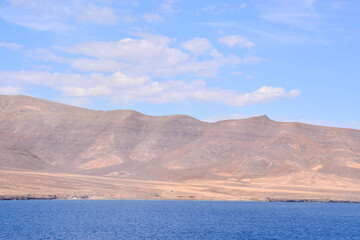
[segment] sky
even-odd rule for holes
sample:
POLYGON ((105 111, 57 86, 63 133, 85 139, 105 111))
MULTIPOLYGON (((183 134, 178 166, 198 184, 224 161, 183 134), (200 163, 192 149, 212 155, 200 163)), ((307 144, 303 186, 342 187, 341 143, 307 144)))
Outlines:
POLYGON ((360 0, 202 0, 42 0, 0 0, 0 94, 14 95, 21 94, 87 108, 100 110, 131 109, 150 115, 187 114, 204 121, 244 118, 265 114, 272 119, 280 121, 293 121, 321 125, 360 129, 360 77, 360 0))

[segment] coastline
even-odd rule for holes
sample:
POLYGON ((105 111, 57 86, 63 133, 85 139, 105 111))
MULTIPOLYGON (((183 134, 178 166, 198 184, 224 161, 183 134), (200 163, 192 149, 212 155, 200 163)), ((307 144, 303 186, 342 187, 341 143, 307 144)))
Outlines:
POLYGON ((125 179, 121 178, 104 176, 96 176, 62 173, 50 173, 0 170, 0 200, 75 200, 79 199, 86 200, 95 200, 100 199, 107 200, 165 200, 188 201, 235 201, 244 202, 248 201, 267 202, 312 202, 343 203, 360 203, 360 181, 346 179, 339 185, 330 185, 326 182, 320 185, 313 185, 310 183, 289 183, 280 179, 254 179, 246 182, 242 181, 200 180, 195 180, 179 182, 175 182, 156 180, 125 179))
POLYGON ((231 200, 227 199, 198 199, 190 198, 186 199, 182 198, 183 199, 147 198, 148 199, 140 198, 105 198, 93 197, 86 195, 58 195, 54 194, 44 195, 32 195, 26 194, 28 195, 0 195, 0 201, 33 200, 146 200, 169 201, 217 201, 240 202, 281 202, 286 203, 284 202, 291 203, 360 203, 360 201, 352 200, 345 200, 323 199, 301 199, 273 198, 241 200, 241 199, 236 200, 234 199, 231 200))

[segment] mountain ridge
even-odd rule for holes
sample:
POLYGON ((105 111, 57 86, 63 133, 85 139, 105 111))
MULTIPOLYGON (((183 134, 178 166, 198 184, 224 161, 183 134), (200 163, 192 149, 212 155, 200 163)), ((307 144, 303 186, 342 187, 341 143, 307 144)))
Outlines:
POLYGON ((189 117, 202 122, 207 123, 214 123, 226 121, 234 121, 248 119, 260 119, 274 121, 281 123, 297 124, 301 124, 320 127, 329 128, 348 129, 358 131, 360 131, 359 129, 352 128, 346 127, 337 127, 324 125, 312 124, 302 122, 294 121, 277 121, 270 118, 266 115, 256 115, 248 117, 249 118, 228 119, 213 121, 205 121, 186 114, 154 115, 150 115, 142 113, 136 110, 128 109, 120 109, 102 110, 98 110, 81 107, 76 106, 45 99, 41 99, 34 97, 26 95, 6 95, 0 94, 0 113, 2 110, 3 100, 7 98, 23 98, 23 100, 35 100, 39 102, 42 102, 50 104, 54 104, 70 108, 73 108, 77 110, 82 110, 98 112, 131 112, 139 114, 150 117, 174 117, 178 116, 189 117))

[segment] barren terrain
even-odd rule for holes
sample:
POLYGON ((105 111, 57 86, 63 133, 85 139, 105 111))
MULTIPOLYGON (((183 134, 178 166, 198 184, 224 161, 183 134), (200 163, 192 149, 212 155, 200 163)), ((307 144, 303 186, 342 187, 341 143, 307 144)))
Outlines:
POLYGON ((5 199, 59 198, 70 199, 86 198, 93 199, 181 199, 291 201, 360 201, 360 130, 325 127, 296 123, 277 122, 263 116, 246 119, 221 121, 214 123, 203 122, 188 116, 181 115, 163 116, 148 116, 131 110, 99 111, 84 109, 24 96, 0 96, 0 198, 5 199))

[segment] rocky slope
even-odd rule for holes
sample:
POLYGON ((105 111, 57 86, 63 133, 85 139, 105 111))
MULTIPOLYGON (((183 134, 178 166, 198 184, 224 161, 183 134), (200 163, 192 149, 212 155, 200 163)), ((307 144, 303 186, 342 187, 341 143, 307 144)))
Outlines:
POLYGON ((122 198, 178 198, 178 196, 192 196, 198 199, 307 199, 360 200, 360 148, 360 130, 316 126, 299 123, 276 122, 264 116, 238 120, 229 120, 210 123, 200 121, 189 116, 179 115, 153 117, 129 110, 97 111, 79 108, 25 96, 0 96, 0 195, 23 194, 60 194, 68 196, 81 192, 90 196, 122 198), (138 185, 132 189, 125 190, 129 180, 138 185), (172 190, 176 184, 181 184, 182 189, 172 190), (74 187, 78 178, 83 182, 74 187), (162 184, 167 184, 168 188, 158 188, 162 184))

